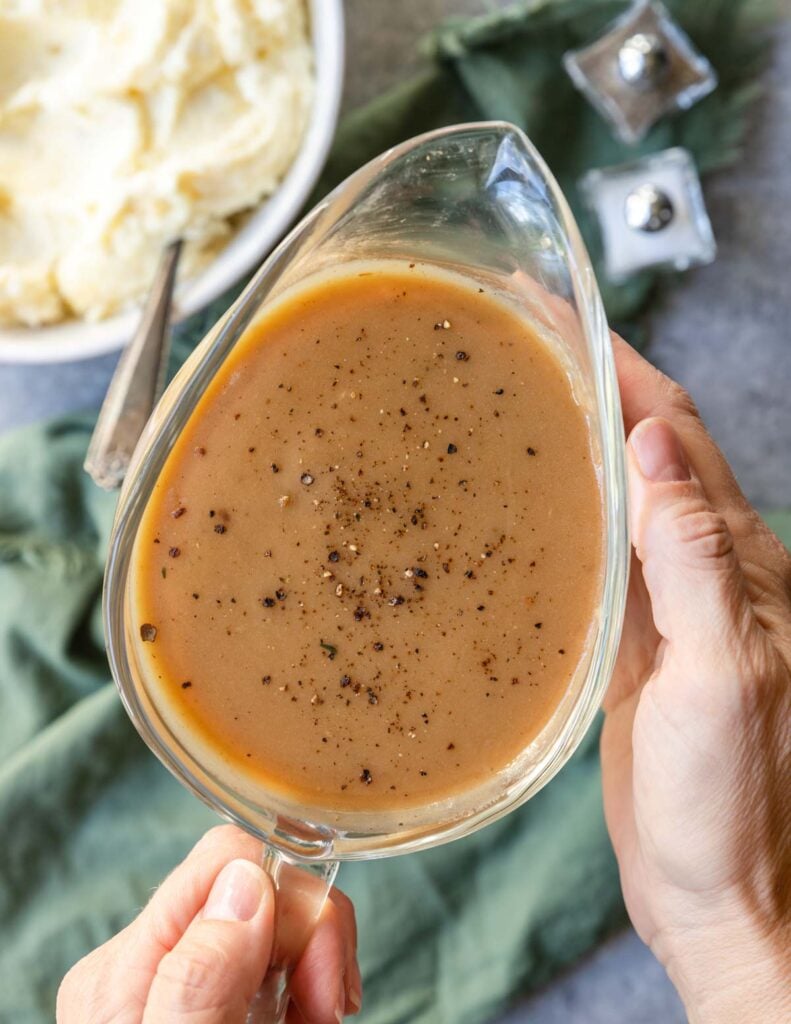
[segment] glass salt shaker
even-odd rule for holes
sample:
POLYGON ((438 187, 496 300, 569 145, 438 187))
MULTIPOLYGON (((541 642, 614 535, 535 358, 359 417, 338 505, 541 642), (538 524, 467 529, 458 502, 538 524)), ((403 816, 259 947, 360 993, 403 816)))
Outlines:
POLYGON ((675 147, 633 162, 588 172, 578 183, 585 204, 596 214, 601 232, 607 276, 614 282, 622 281, 635 272, 650 267, 666 267, 678 270, 712 262, 716 255, 716 245, 693 158, 686 149, 675 147))

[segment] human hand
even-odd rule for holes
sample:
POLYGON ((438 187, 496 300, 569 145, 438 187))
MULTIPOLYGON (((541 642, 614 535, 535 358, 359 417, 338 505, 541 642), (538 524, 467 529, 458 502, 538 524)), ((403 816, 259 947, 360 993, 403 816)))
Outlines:
MULTIPOLYGON (((220 826, 209 831, 156 891, 147 906, 128 927, 78 962, 63 979, 57 999, 57 1024, 184 1024, 244 1024, 248 1008, 266 973, 271 953, 274 923, 274 900, 271 882, 261 867, 262 844, 234 826, 220 826)), ((345 1013, 356 1014, 361 1003, 361 981, 356 959, 356 932, 353 906, 343 894, 333 888, 320 919, 292 976, 287 1024, 338 1024, 345 1013)))
POLYGON ((791 1020, 791 796, 789 786, 791 756, 791 557, 747 502, 687 394, 616 337, 614 344, 626 428, 632 539, 635 549, 624 633, 614 679, 605 702, 606 717, 601 746, 606 819, 619 864, 626 905, 635 928, 667 970, 684 1001, 691 1022, 776 1024, 791 1020))

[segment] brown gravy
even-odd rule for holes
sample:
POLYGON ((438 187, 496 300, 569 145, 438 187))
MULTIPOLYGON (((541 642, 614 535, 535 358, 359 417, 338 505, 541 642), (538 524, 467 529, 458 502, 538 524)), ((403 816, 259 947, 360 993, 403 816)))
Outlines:
POLYGON ((581 660, 600 589, 602 546, 601 500, 585 416, 556 357, 518 312, 473 282, 406 264, 381 264, 373 272, 324 277, 264 311, 223 364, 178 438, 145 511, 134 555, 135 624, 155 692, 237 772, 301 803, 336 810, 381 810, 421 805, 469 789, 509 764, 540 731, 557 706, 581 660))

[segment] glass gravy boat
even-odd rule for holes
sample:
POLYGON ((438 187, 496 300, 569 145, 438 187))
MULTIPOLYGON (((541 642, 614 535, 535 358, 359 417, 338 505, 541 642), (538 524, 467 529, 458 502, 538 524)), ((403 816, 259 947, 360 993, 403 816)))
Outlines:
POLYGON ((104 616, 110 664, 127 711, 144 740, 179 780, 222 816, 264 840, 266 865, 278 889, 277 956, 248 1020, 283 1020, 288 999, 288 973, 318 916, 340 860, 370 859, 423 849, 467 835, 519 806, 548 782, 572 755, 596 714, 614 666, 625 604, 628 570, 623 427, 608 328, 591 265, 570 210, 549 170, 523 132, 508 123, 492 122, 454 126, 417 137, 384 153, 349 178, 311 211, 268 258, 243 293, 191 355, 161 399, 135 452, 118 505, 105 579, 104 616), (173 444, 211 378, 264 305, 313 274, 353 261, 420 260, 476 279, 521 308, 553 346, 570 377, 577 398, 587 415, 603 501, 604 554, 598 607, 586 652, 557 710, 539 734, 511 764, 475 788, 449 799, 405 811, 343 812, 301 807, 206 763, 198 748, 168 726, 147 690, 140 662, 140 639, 131 616, 130 582, 134 543, 144 508, 173 444))

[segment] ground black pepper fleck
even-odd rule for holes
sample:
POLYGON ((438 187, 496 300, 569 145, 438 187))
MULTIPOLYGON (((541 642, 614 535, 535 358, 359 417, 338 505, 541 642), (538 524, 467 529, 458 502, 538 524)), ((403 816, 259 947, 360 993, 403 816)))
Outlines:
POLYGON ((333 660, 337 655, 337 648, 335 645, 327 643, 320 639, 320 647, 325 650, 328 654, 329 660, 333 660))
POLYGON ((269 597, 262 598, 262 603, 264 607, 269 608, 274 607, 276 602, 273 598, 269 597))
POLYGON ((280 601, 284 601, 286 597, 286 593, 283 589, 278 589, 275 593, 275 597, 280 601))
POLYGON ((334 550, 329 553, 328 558, 331 563, 336 563, 340 560, 340 556, 337 550, 334 550))
POLYGON ((360 774, 360 781, 369 786, 373 781, 373 777, 369 769, 363 768, 360 774))
POLYGON ((223 523, 218 523, 213 528, 215 533, 220 534, 224 534, 226 531, 226 527, 223 523))
POLYGON ((348 687, 351 683, 351 677, 345 673, 340 679, 340 687, 344 688, 348 687))
POLYGON ((183 689, 187 689, 191 687, 192 687, 192 685, 191 681, 185 681, 181 683, 182 690, 183 689))
POLYGON ((172 518, 176 519, 180 518, 186 511, 186 507, 180 506, 173 510, 171 513, 172 518))
POLYGON ((447 454, 455 454, 458 450, 457 446, 453 443, 449 443, 447 447, 447 454))
POLYGON ((455 353, 455 359, 458 361, 467 361, 469 358, 468 352, 460 350, 455 353))
POLYGON ((175 558, 179 557, 180 553, 181 553, 179 548, 174 546, 169 549, 168 553, 170 557, 175 558))
POLYGON ((154 642, 157 635, 157 628, 153 625, 149 623, 145 623, 141 625, 140 630, 141 639, 145 642, 154 642))
POLYGON ((529 446, 528 446, 526 450, 527 450, 527 454, 530 456, 534 456, 538 453, 536 451, 533 447, 529 446))
POLYGON ((280 469, 280 468, 276 463, 272 463, 271 465, 271 469, 274 474, 275 474, 279 473, 280 469))

